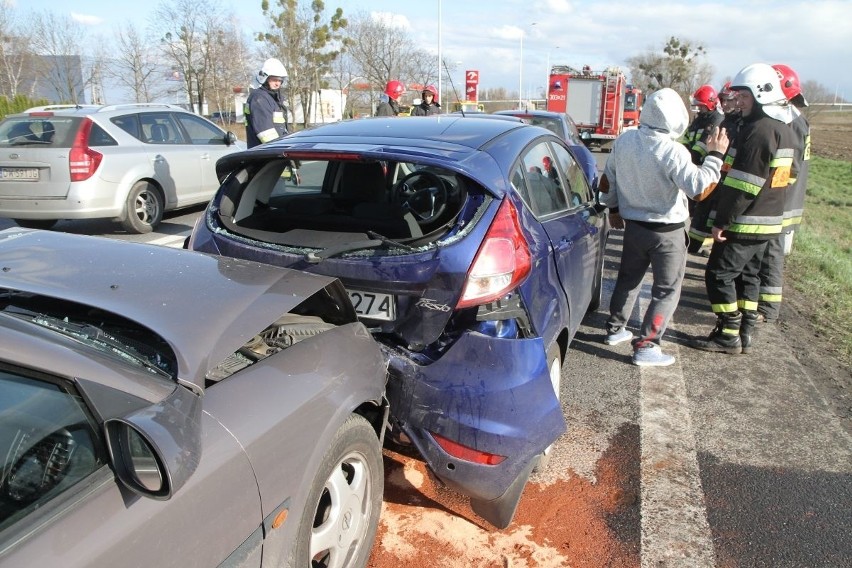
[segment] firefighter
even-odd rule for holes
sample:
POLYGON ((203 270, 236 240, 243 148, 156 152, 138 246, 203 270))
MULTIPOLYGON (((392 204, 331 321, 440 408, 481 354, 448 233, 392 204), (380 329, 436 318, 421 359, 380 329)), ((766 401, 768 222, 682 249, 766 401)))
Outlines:
POLYGON ((405 89, 404 84, 397 80, 392 80, 387 82, 384 92, 387 99, 377 105, 375 116, 398 116, 400 112, 399 100, 405 89))
POLYGON ((437 89, 432 85, 428 85, 421 91, 421 103, 413 108, 411 116, 427 116, 440 114, 441 108, 437 98, 437 89))
POLYGON ((287 77, 287 72, 284 66, 278 59, 270 58, 265 61, 257 75, 256 79, 260 86, 252 90, 244 106, 246 129, 247 147, 251 148, 278 138, 288 133, 287 117, 287 110, 281 99, 280 90, 283 82, 287 77))
POLYGON ((810 129, 808 121, 799 109, 809 106, 802 92, 797 73, 787 65, 778 64, 772 66, 780 75, 781 89, 790 103, 794 118, 790 125, 793 130, 796 143, 794 158, 794 167, 797 173, 795 178, 791 177, 786 196, 782 234, 768 242, 760 270, 760 291, 758 307, 758 321, 774 322, 778 319, 782 297, 785 248, 785 241, 792 240, 795 229, 800 225, 803 211, 810 154, 810 129))
MULTIPOLYGON (((712 193, 707 199, 696 202, 693 212, 689 232, 689 252, 709 256, 709 248, 713 242, 711 233, 712 221, 715 215, 715 197, 712 193)), ((724 115, 719 127, 725 129, 730 141, 735 138, 741 123, 741 113, 737 107, 734 93, 730 89, 730 81, 728 81, 718 93, 718 105, 724 115)), ((721 167, 723 172, 729 170, 731 158, 721 167)))
POLYGON ((610 220, 614 229, 625 228, 624 243, 617 279, 610 303, 610 316, 607 321, 605 343, 613 346, 634 338, 626 326, 648 267, 652 268, 653 278, 651 300, 643 319, 639 338, 634 344, 632 363, 639 366, 668 366, 675 362, 674 357, 661 351, 660 342, 678 302, 685 271, 687 239, 685 225, 688 215, 687 200, 710 192, 720 178, 722 155, 728 144, 726 133, 720 128, 707 139, 708 155, 701 166, 693 164, 689 152, 678 140, 689 123, 689 114, 680 96, 673 89, 663 88, 649 96, 641 112, 638 128, 626 131, 616 139, 600 182, 601 201, 610 208, 610 220))
POLYGON ((692 340, 689 345, 700 350, 735 354, 743 352, 742 333, 747 343, 746 352, 751 349, 751 333, 756 323, 760 284, 758 273, 767 242, 782 232, 786 188, 793 173, 794 139, 792 130, 788 125, 792 117, 776 71, 768 64, 759 63, 746 66, 733 79, 731 86, 744 120, 739 132, 726 153, 726 161, 730 159, 730 168, 724 173, 716 190, 717 196, 716 214, 711 231, 714 241, 705 273, 708 298, 717 317, 716 326, 706 338, 692 340))
POLYGON ((718 109, 718 96, 715 88, 710 85, 703 85, 694 92, 691 99, 691 106, 695 116, 681 139, 690 151, 693 163, 700 165, 707 153, 706 141, 709 136, 722 122, 724 116, 718 109))

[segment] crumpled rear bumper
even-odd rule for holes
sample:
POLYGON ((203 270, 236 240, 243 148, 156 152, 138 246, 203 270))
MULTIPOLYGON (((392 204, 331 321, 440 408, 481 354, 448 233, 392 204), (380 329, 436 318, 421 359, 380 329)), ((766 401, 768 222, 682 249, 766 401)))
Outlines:
POLYGON ((391 374, 387 389, 393 420, 413 442, 436 476, 449 486, 470 496, 478 513, 497 526, 506 526, 510 522, 524 485, 541 452, 566 430, 562 409, 552 387, 546 362, 546 351, 541 338, 523 339, 500 339, 468 331, 440 359, 427 365, 416 364, 404 351, 389 349, 391 374), (476 450, 507 457, 498 465, 484 465, 463 460, 446 453, 431 436, 430 431, 476 450), (476 506, 477 502, 502 511, 490 517, 476 506))

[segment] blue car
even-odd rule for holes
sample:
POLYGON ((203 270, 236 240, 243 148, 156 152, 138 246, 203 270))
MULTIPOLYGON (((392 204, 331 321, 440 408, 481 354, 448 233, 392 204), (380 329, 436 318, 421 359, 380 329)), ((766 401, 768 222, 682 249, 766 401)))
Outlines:
POLYGON ((562 138, 567 142, 584 171, 593 189, 597 189, 598 174, 596 161, 593 154, 581 137, 575 122, 569 114, 542 110, 504 110, 493 113, 497 115, 518 117, 526 123, 547 128, 562 138))
MULTIPOLYGON (((509 525, 531 471, 545 467, 553 442, 567 429, 559 399, 562 362, 584 315, 600 302, 603 257, 608 228, 604 209, 595 203, 588 179, 563 140, 548 130, 518 121, 473 119, 459 115, 410 118, 376 118, 323 125, 223 158, 216 164, 222 187, 198 221, 187 244, 191 249, 268 263, 335 277, 342 281, 361 320, 385 349, 389 369, 390 437, 397 442, 414 445, 437 478, 470 497, 473 510, 500 529, 509 525)), ((332 353, 317 353, 318 358, 336 356, 332 353)))

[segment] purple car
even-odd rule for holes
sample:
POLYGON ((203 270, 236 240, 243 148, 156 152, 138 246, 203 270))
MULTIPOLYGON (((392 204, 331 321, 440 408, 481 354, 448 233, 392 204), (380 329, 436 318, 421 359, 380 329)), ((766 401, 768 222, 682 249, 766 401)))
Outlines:
POLYGON ((9 567, 113 568, 118 567, 315 566, 364 567, 371 552, 381 510, 383 489, 382 438, 386 421, 386 356, 358 319, 342 285, 335 279, 242 260, 109 239, 25 229, 0 231, 0 566, 9 567))
POLYGON ((470 496, 474 510, 497 527, 509 526, 530 472, 546 465, 551 445, 566 428, 559 397, 562 361, 585 313, 599 304, 607 224, 604 210, 595 203, 587 178, 563 140, 547 130, 515 121, 447 115, 412 119, 386 118, 342 122, 309 129, 218 161, 217 170, 223 185, 197 223, 187 244, 191 249, 269 263, 340 278, 361 319, 388 352, 391 438, 415 446, 431 469, 446 484, 470 496))

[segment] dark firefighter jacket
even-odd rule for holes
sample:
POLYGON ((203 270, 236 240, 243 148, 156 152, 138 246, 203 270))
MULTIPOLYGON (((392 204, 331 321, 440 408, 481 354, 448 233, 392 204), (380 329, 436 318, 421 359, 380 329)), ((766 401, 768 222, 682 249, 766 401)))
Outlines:
POLYGON ((787 191, 784 216, 784 229, 795 229, 801 224, 807 183, 811 144, 810 135, 810 126, 805 116, 796 110, 796 117, 790 125, 793 131, 796 144, 793 165, 797 175, 792 179, 787 191))
POLYGON ((246 123, 247 148, 251 148, 258 145, 278 138, 288 133, 286 108, 281 101, 279 93, 263 86, 252 90, 244 106, 244 111, 246 123))
POLYGON ((706 141, 715 127, 718 127, 724 118, 724 114, 714 111, 698 113, 688 127, 681 140, 689 150, 694 164, 701 165, 707 153, 706 141))
POLYGON ((766 240, 777 235, 782 231, 786 191, 790 178, 795 175, 793 161, 795 143, 793 131, 787 124, 766 115, 756 106, 751 115, 743 118, 741 129, 729 147, 726 157, 732 159, 730 169, 722 175, 719 185, 714 193, 718 193, 714 226, 725 230, 730 240, 766 240))

